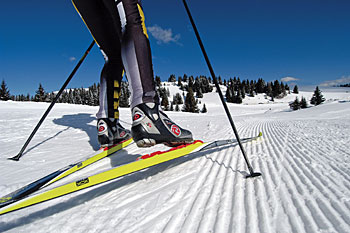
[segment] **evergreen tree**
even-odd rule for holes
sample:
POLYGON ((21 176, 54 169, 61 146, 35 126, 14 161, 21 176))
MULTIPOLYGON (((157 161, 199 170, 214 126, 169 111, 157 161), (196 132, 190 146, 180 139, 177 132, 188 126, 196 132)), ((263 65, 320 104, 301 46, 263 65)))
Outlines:
POLYGON ((179 89, 183 88, 182 79, 181 77, 178 78, 178 82, 177 86, 181 88, 179 89))
MULTIPOLYGON (((62 103, 68 103, 68 97, 69 99, 68 93, 69 92, 66 91, 62 92, 61 99, 62 97, 62 103)), ((35 100, 35 97, 34 98, 35 100)))
POLYGON ((46 101, 47 95, 47 94, 42 86, 41 82, 39 85, 38 91, 37 89, 36 94, 34 97, 34 101, 37 102, 42 102, 46 101))
POLYGON ((239 76, 237 79, 237 83, 236 81, 234 88, 234 91, 238 91, 241 87, 241 82, 239 76))
POLYGON ((84 105, 95 106, 94 96, 93 92, 93 88, 88 88, 90 89, 86 92, 84 92, 84 96, 82 97, 82 101, 84 105))
POLYGON ((231 86, 228 86, 227 89, 225 97, 226 97, 226 101, 229 102, 233 102, 233 92, 231 86))
POLYGON ((0 91, 0 100, 1 100, 5 101, 10 100, 10 93, 8 89, 4 80, 2 80, 0 91))
MULTIPOLYGON (((54 94, 54 92, 52 92, 48 94, 48 98, 51 103, 53 101, 56 95, 54 94)), ((26 99, 28 99, 28 95, 26 99)), ((29 95, 29 94, 28 94, 29 95)))
POLYGON ((223 85, 223 82, 221 76, 219 76, 218 79, 219 85, 223 85))
POLYGON ((298 87, 296 84, 293 89, 293 93, 295 94, 299 94, 298 87))
POLYGON ((301 107, 301 105, 297 96, 296 99, 291 103, 289 105, 292 110, 299 110, 301 107))
POLYGON ((82 88, 81 90, 75 89, 74 89, 73 93, 74 99, 74 103, 77 104, 83 104, 83 102, 82 97, 85 90, 82 88))
POLYGON ((311 99, 310 103, 314 105, 319 105, 325 101, 325 99, 322 94, 322 93, 319 88, 318 86, 317 86, 311 99))
POLYGON ((250 89, 251 89, 249 80, 247 79, 245 82, 245 87, 246 93, 250 94, 248 93, 250 93, 250 89))
POLYGON ((161 85, 161 80, 159 76, 156 76, 155 79, 156 86, 160 87, 161 85))
POLYGON ((290 88, 287 83, 286 85, 285 83, 285 87, 286 91, 288 91, 290 95, 290 89, 290 88))
POLYGON ((246 92, 247 92, 249 96, 253 97, 255 96, 254 92, 254 88, 252 80, 250 83, 248 79, 247 81, 247 85, 246 92))
POLYGON ((192 88, 193 90, 193 92, 198 92, 199 90, 200 88, 201 90, 201 85, 200 81, 198 77, 196 77, 195 81, 192 88))
POLYGON ((203 95, 201 89, 198 89, 198 90, 196 94, 196 98, 203 98, 203 95))
POLYGON ((168 77, 168 82, 176 82, 176 78, 174 74, 171 74, 169 78, 168 77))
POLYGON ((170 111, 174 111, 173 101, 172 103, 171 101, 170 110, 170 111))
POLYGON ((261 78, 259 78, 257 83, 256 86, 256 93, 264 93, 265 85, 265 81, 261 78))
POLYGON ((287 92, 286 94, 286 89, 284 84, 282 81, 280 85, 281 87, 281 97, 282 97, 286 96, 287 92))
POLYGON ((204 76, 203 75, 200 79, 201 83, 201 89, 202 93, 208 93, 213 91, 213 87, 210 84, 208 79, 204 76))
POLYGON ((161 106, 163 106, 163 109, 166 111, 170 110, 169 109, 169 104, 168 97, 166 93, 163 93, 161 102, 161 106))
POLYGON ((207 111, 206 105, 204 104, 202 109, 201 112, 202 113, 206 113, 207 111))
POLYGON ((75 102, 74 103, 74 98, 72 89, 69 89, 68 98, 68 103, 70 104, 74 104, 75 102))
POLYGON ((128 88, 128 83, 126 82, 121 82, 121 91, 119 99, 119 106, 122 107, 129 107, 129 98, 131 94, 128 88))
POLYGON ((300 107, 303 109, 307 108, 308 107, 306 99, 303 97, 302 98, 300 103, 300 107))
POLYGON ((187 90, 192 89, 193 92, 193 87, 194 83, 193 76, 190 76, 188 80, 189 80, 188 83, 186 90, 189 91, 187 90))
POLYGON ((242 86, 241 93, 242 99, 244 99, 246 95, 245 86, 242 86))
POLYGON ((243 101, 241 91, 242 90, 238 89, 237 94, 236 94, 234 103, 241 104, 243 101))
POLYGON ((277 97, 282 93, 282 89, 280 84, 278 80, 275 80, 274 85, 273 83, 272 93, 273 97, 277 97))
POLYGON ((250 87, 251 89, 250 94, 253 94, 254 97, 254 91, 256 94, 255 88, 256 90, 255 86, 256 88, 256 85, 254 81, 252 79, 250 82, 250 87))
POLYGON ((188 112, 198 113, 199 111, 198 107, 196 103, 196 100, 195 100, 192 88, 189 88, 188 92, 186 96, 185 103, 183 109, 183 111, 188 112))
POLYGON ((273 95, 272 82, 269 82, 266 87, 266 91, 265 92, 268 96, 273 97, 273 95))
POLYGON ((167 95, 166 90, 166 88, 162 87, 161 87, 157 89, 158 94, 160 98, 163 97, 164 94, 167 95))
POLYGON ((87 90, 82 87, 78 90, 78 95, 80 96, 80 100, 81 104, 85 105, 89 105, 87 99, 88 101, 88 94, 92 88, 93 87, 89 87, 88 90, 87 90))
MULTIPOLYGON (((93 106, 99 106, 99 95, 100 89, 100 85, 98 82, 97 86, 95 83, 93 86, 92 92, 93 98, 93 102, 94 100, 93 106)), ((130 93, 128 89, 128 83, 124 82, 121 82, 123 87, 124 84, 126 87, 126 89, 127 97, 125 98, 129 98, 130 94, 130 93)))
POLYGON ((175 93, 177 94, 173 97, 173 101, 175 105, 178 104, 183 104, 183 101, 180 93, 175 93))
POLYGON ((186 84, 188 81, 188 77, 185 73, 183 76, 183 80, 186 84))
POLYGON ((249 96, 254 97, 255 96, 254 91, 253 87, 252 89, 251 87, 249 94, 249 96))

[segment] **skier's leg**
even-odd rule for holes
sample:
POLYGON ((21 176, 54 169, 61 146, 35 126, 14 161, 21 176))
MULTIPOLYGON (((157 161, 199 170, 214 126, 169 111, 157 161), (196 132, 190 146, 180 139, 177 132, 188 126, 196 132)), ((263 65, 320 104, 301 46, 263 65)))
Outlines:
POLYGON ((119 140, 122 140, 129 136, 130 132, 121 127, 119 123, 119 111, 120 83, 122 78, 123 66, 121 56, 121 30, 120 19, 116 5, 114 0, 73 0, 73 3, 79 13, 90 31, 105 58, 105 64, 102 70, 100 80, 100 95, 99 99, 100 103, 100 107, 97 114, 98 122, 97 126, 98 132, 98 138, 101 145, 106 146, 114 143, 119 140))
POLYGON ((159 102, 159 98, 157 94, 154 80, 151 55, 150 45, 145 25, 144 15, 138 0, 121 0, 122 4, 118 4, 119 16, 120 14, 123 29, 122 46, 122 59, 131 88, 132 96, 131 104, 133 117, 132 134, 138 146, 143 147, 151 146, 159 143, 163 143, 169 145, 176 145, 192 141, 192 133, 180 127, 168 118, 165 114, 160 111, 159 102))
POLYGON ((144 14, 138 0, 118 0, 118 8, 123 28, 122 47, 122 57, 127 77, 131 87, 132 92, 131 97, 131 108, 132 108, 141 103, 159 103, 159 99, 156 91, 154 79, 150 45, 144 19, 144 14))
POLYGON ((118 107, 119 99, 113 97, 119 96, 114 92, 120 93, 120 82, 122 77, 123 67, 121 56, 121 27, 118 12, 115 4, 113 0, 73 0, 74 4, 99 47, 105 59, 105 64, 101 73, 100 86, 100 108, 97 114, 97 118, 114 118, 118 119, 118 107))

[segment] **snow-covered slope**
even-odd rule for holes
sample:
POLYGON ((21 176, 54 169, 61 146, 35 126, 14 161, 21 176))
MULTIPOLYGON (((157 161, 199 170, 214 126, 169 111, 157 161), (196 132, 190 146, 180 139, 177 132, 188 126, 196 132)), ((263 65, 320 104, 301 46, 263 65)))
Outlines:
MULTIPOLYGON (((224 147, 183 163, 163 166, 138 173, 0 217, 0 232, 188 232, 264 232, 268 233, 279 232, 350 232, 350 153, 348 148, 350 135, 350 94, 343 92, 322 92, 328 101, 323 105, 293 112, 289 110, 287 102, 296 99, 294 94, 283 100, 268 103, 263 95, 245 101, 243 105, 228 104, 241 137, 253 136, 263 131, 263 138, 243 145, 255 170, 261 172, 264 176, 254 179, 245 179, 247 168, 238 147, 224 147)), ((20 162, 8 161, 7 157, 16 155, 49 104, 42 103, 22 103, 9 101, 0 103, 0 197, 28 183, 70 163, 86 157, 98 149, 95 128, 96 107, 62 104, 57 104, 34 138, 20 162)), ((207 141, 234 137, 217 95, 213 92, 205 95, 202 101, 207 106, 208 114, 169 112, 168 115, 182 126, 191 130, 196 138, 207 141)), ((67 182, 71 179, 111 168, 120 162, 117 154, 85 169, 75 176, 67 178, 67 182)), ((129 146, 122 156, 134 155, 167 148, 161 145, 147 150, 129 146)), ((123 126, 130 127, 131 120, 129 109, 120 109, 123 126)), ((301 92, 299 96, 311 97, 312 92, 301 92)))

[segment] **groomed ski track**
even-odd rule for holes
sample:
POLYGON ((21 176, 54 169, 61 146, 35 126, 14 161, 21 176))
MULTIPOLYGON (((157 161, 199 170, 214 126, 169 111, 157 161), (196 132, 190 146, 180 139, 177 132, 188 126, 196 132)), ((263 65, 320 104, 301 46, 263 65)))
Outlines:
MULTIPOLYGON (((296 112, 274 112, 257 110, 260 114, 233 117, 241 137, 256 136, 260 131, 264 133, 262 138, 244 145, 254 170, 262 173, 263 177, 252 179, 244 179, 248 171, 238 146, 215 149, 198 157, 175 165, 170 163, 138 173, 32 207, 0 217, 0 232, 80 232, 233 232, 238 233, 249 232, 253 233, 264 232, 268 233, 303 232, 345 233, 350 231, 350 154, 348 146, 350 127, 350 102, 335 101, 324 105, 296 112)), ((179 120, 180 125, 190 128, 197 137, 206 140, 230 138, 233 134, 223 113, 214 116, 209 114, 205 115, 187 115, 179 120), (195 118, 197 123, 191 125, 195 118)), ((0 192, 4 194, 16 188, 11 183, 19 184, 15 178, 8 183, 1 179, 0 192)), ((144 154, 143 150, 132 146, 126 150, 128 154, 144 154)), ((76 129, 69 129, 55 138, 59 142, 76 129)), ((10 166, 13 162, 5 161, 6 156, 1 154, 2 166, 10 166)), ((71 110, 65 105, 61 105, 61 115, 71 110)), ((87 170, 113 163, 107 160, 87 170)), ((7 173, 12 172, 16 175, 22 174, 7 167, 7 173)), ((15 154, 17 148, 7 149, 8 153, 15 154)), ((27 153, 25 162, 29 164, 31 153, 27 153)), ((1 135, 1 145, 5 144, 5 137, 1 135)), ((92 114, 96 109, 85 107, 92 114)), ((31 152, 40 151, 40 145, 31 152)), ((6 105, 2 102, 1 113, 6 105)), ((174 113, 171 117, 176 117, 178 113, 174 113)), ((49 157, 57 158, 52 153, 49 157)), ((2 122, 7 119, 1 118, 2 122)), ((18 163, 15 167, 20 168, 18 163)))

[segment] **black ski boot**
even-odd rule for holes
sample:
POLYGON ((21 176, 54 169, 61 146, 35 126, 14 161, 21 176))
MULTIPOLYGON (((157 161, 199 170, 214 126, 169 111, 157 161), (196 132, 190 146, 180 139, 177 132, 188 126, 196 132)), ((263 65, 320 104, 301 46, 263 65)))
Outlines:
POLYGON ((193 142, 192 134, 190 131, 183 129, 176 124, 167 117, 163 112, 159 111, 159 105, 154 103, 144 103, 136 106, 132 109, 133 122, 132 126, 131 131, 132 136, 138 147, 148 147, 153 146, 156 144, 162 143, 168 146, 176 146, 182 144, 189 143, 193 142))
POLYGON ((102 147, 106 147, 111 146, 120 142, 128 139, 132 137, 130 131, 121 126, 119 122, 118 121, 118 124, 116 119, 108 118, 100 118, 102 119, 98 119, 97 126, 98 136, 98 140, 101 146, 102 147))

